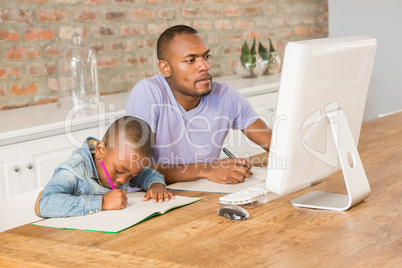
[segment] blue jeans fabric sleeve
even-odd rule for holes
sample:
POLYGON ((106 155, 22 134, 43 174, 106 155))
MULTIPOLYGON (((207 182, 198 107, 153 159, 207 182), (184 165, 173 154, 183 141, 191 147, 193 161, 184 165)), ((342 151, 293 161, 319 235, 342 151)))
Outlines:
POLYGON ((164 176, 155 170, 147 167, 143 169, 143 171, 138 175, 130 180, 130 185, 133 186, 138 187, 146 191, 148 191, 152 183, 157 182, 161 183, 166 186, 165 183, 164 176))

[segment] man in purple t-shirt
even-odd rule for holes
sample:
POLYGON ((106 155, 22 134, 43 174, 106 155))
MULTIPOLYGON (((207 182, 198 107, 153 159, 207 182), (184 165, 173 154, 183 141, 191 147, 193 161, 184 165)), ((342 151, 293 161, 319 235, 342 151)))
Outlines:
POLYGON ((182 181, 189 181, 204 178, 221 183, 234 183, 243 182, 245 178, 250 176, 250 163, 245 159, 238 158, 218 159, 225 138, 230 128, 239 129, 250 139, 268 151, 271 138, 271 130, 257 115, 243 95, 229 85, 213 82, 209 72, 211 65, 210 52, 203 39, 193 28, 179 24, 168 29, 158 38, 157 47, 158 65, 162 74, 139 82, 135 85, 130 94, 126 106, 127 115, 136 116, 146 121, 150 126, 155 136, 155 145, 153 154, 154 168, 164 175, 167 183, 182 181))

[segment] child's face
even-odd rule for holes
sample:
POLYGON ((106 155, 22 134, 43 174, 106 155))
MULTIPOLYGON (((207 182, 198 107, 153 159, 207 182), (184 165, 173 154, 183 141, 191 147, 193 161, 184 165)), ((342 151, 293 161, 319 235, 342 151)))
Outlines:
MULTIPOLYGON (((119 154, 118 149, 111 149, 106 147, 102 155, 100 160, 102 160, 110 177, 115 188, 118 188, 122 185, 130 181, 134 177, 138 175, 145 167, 149 165, 150 159, 142 154, 138 152, 134 149, 125 149, 125 155, 119 154)), ((97 168, 99 178, 104 187, 112 188, 106 175, 105 172, 99 162, 95 160, 97 168)))

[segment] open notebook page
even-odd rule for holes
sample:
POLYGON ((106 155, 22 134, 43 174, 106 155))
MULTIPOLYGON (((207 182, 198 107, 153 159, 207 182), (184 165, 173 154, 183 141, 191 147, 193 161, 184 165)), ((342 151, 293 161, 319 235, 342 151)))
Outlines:
POLYGON ((155 215, 162 214, 174 208, 180 207, 201 200, 201 198, 186 197, 180 196, 175 196, 175 199, 162 203, 153 203, 152 199, 145 202, 142 200, 145 192, 133 192, 127 194, 128 200, 128 205, 123 210, 106 210, 94 214, 82 216, 61 218, 51 218, 37 222, 32 224, 42 226, 66 229, 72 229, 101 232, 114 233, 118 233, 155 215))

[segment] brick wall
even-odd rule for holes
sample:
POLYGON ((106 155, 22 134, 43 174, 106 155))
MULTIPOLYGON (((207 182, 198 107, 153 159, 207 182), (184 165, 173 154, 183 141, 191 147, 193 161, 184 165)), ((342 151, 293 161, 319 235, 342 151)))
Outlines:
POLYGON ((328 7, 327 0, 0 0, 0 109, 3 110, 57 101, 57 78, 56 67, 57 53, 68 43, 72 33, 77 32, 83 36, 85 41, 97 54, 100 90, 102 95, 116 92, 129 91, 137 81, 154 75, 155 65, 154 47, 159 34, 168 27, 178 24, 187 24, 197 29, 205 38, 209 44, 213 55, 213 76, 231 75, 235 72, 234 67, 239 57, 242 43, 245 39, 251 41, 254 36, 265 45, 269 36, 282 57, 285 44, 289 41, 324 37, 328 37, 328 7))

